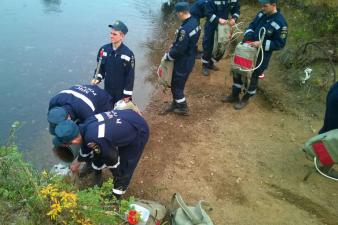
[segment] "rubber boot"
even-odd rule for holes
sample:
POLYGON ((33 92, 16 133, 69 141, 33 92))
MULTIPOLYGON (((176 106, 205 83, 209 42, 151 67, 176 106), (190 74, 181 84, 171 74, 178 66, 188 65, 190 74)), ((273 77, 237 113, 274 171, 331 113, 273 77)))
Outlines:
POLYGON ((234 108, 237 110, 241 110, 242 109, 246 106, 248 105, 250 97, 252 97, 252 95, 246 93, 239 102, 238 102, 234 104, 234 108))
POLYGON ((181 115, 188 116, 189 114, 189 112, 186 100, 185 102, 179 103, 175 103, 177 104, 177 108, 174 109, 174 113, 179 114, 177 115, 181 115))
POLYGON ((232 92, 231 95, 227 96, 225 96, 222 100, 222 102, 227 103, 238 103, 240 101, 239 97, 240 91, 241 93, 241 89, 233 86, 232 88, 232 92))
POLYGON ((79 170, 78 176, 81 178, 82 178, 88 175, 93 172, 94 172, 94 170, 91 165, 91 162, 86 162, 84 166, 79 170))

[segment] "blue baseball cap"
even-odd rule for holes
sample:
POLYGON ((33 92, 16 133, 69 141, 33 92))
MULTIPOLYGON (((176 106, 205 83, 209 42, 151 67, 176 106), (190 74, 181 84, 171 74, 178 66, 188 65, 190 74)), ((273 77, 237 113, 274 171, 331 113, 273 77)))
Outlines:
POLYGON ((190 11, 190 7, 188 2, 178 2, 177 4, 176 2, 175 8, 175 12, 179 12, 188 11, 188 12, 190 11))
POLYGON ((127 34, 128 30, 127 26, 121 21, 117 20, 113 22, 114 23, 107 26, 115 30, 120 31, 125 34, 127 34))
POLYGON ((257 1, 261 4, 270 4, 277 3, 278 0, 259 0, 257 1))
POLYGON ((55 107, 51 109, 50 109, 47 115, 47 119, 49 123, 49 132, 54 135, 55 135, 55 128, 57 124, 67 119, 68 115, 67 111, 62 107, 55 107))
POLYGON ((59 146, 62 144, 66 144, 70 142, 76 137, 78 136, 80 132, 78 126, 71 120, 67 120, 60 122, 55 128, 55 136, 53 140, 54 147, 55 146, 59 146))

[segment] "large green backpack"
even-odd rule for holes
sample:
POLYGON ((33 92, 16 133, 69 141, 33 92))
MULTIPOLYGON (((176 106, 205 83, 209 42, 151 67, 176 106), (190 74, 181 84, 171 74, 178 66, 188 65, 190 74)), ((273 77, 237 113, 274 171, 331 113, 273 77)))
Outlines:
POLYGON ((318 172, 324 176, 338 181, 338 179, 330 175, 330 169, 333 165, 338 163, 338 129, 334 129, 325 133, 317 135, 309 139, 304 145, 302 150, 309 156, 314 160, 314 164, 318 172))

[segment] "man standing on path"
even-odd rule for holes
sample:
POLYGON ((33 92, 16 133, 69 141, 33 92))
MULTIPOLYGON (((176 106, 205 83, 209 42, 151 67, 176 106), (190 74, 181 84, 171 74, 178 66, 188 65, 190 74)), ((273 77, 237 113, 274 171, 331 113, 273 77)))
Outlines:
POLYGON ((179 115, 188 115, 188 108, 186 99, 184 95, 184 90, 187 79, 192 70, 195 63, 196 47, 199 37, 201 30, 196 18, 192 17, 189 11, 189 4, 186 2, 180 2, 175 5, 176 16, 183 22, 179 28, 176 32, 176 36, 171 48, 167 53, 163 56, 164 60, 174 61, 174 65, 172 77, 171 88, 173 99, 172 103, 165 109, 164 113, 174 112, 179 115))
POLYGON ((241 100, 239 98, 240 93, 243 86, 242 76, 238 74, 233 74, 233 82, 231 95, 224 97, 221 101, 228 103, 234 103, 234 107, 237 111, 243 108, 249 103, 250 98, 255 95, 258 84, 259 77, 267 68, 273 51, 282 49, 286 44, 288 28, 286 21, 281 13, 277 9, 277 0, 259 0, 259 2, 262 6, 262 10, 256 16, 247 29, 244 34, 244 38, 242 42, 247 43, 258 48, 262 46, 265 54, 259 53, 256 66, 258 66, 263 56, 262 64, 256 69, 252 73, 249 86, 241 100), (263 27, 267 30, 263 40, 259 40, 259 32, 263 27))
POLYGON ((209 0, 206 7, 206 12, 207 18, 204 29, 203 45, 203 49, 202 64, 203 62, 202 71, 202 75, 209 76, 209 69, 218 70, 213 64, 217 61, 212 58, 212 54, 214 43, 214 38, 216 29, 217 31, 218 24, 227 24, 227 23, 231 26, 235 25, 235 21, 236 22, 240 15, 240 9, 239 0, 230 0, 232 1, 224 0, 209 0))
POLYGON ((135 60, 133 52, 125 45, 123 43, 124 38, 128 31, 127 26, 122 22, 117 20, 110 25, 109 26, 111 29, 110 35, 111 43, 107 44, 100 48, 97 59, 98 63, 101 63, 99 71, 95 71, 95 76, 92 82, 94 84, 99 84, 104 78, 104 88, 113 98, 114 103, 122 99, 126 102, 130 101, 132 97, 133 91, 135 71, 135 60))

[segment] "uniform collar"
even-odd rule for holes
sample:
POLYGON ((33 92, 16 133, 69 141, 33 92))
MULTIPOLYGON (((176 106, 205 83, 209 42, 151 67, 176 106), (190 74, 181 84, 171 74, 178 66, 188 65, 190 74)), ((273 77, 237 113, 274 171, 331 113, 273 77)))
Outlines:
POLYGON ((113 51, 115 51, 116 54, 121 53, 119 52, 123 51, 125 44, 124 46, 123 41, 120 46, 115 50, 113 48, 113 46, 112 42, 109 46, 112 52, 113 51))
POLYGON ((189 18, 185 19, 182 23, 182 25, 183 25, 189 21, 192 17, 191 15, 189 18))

